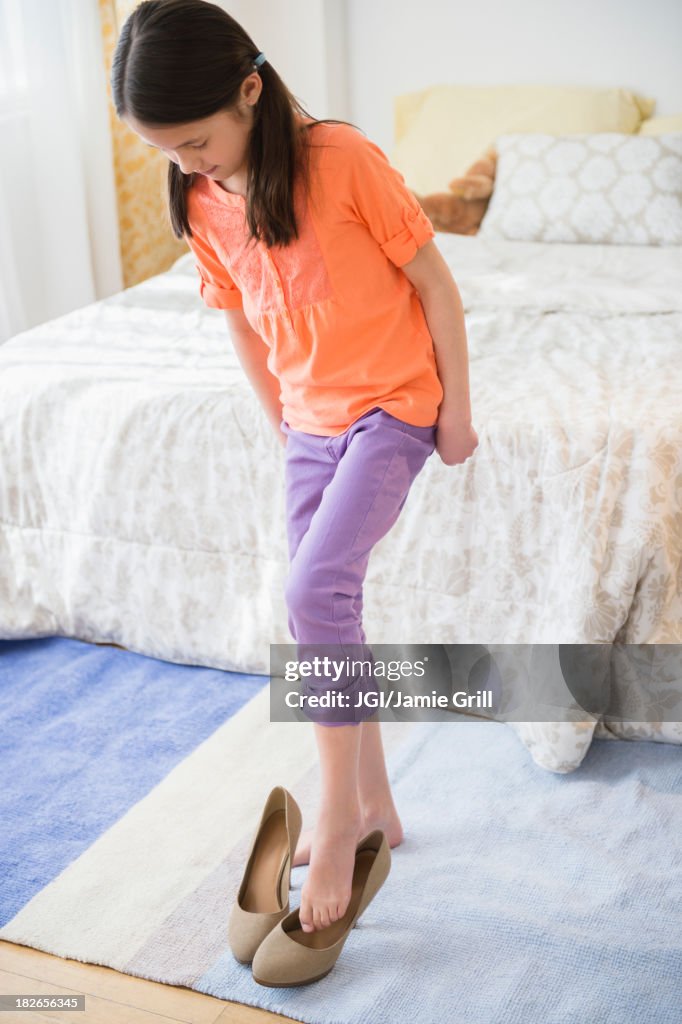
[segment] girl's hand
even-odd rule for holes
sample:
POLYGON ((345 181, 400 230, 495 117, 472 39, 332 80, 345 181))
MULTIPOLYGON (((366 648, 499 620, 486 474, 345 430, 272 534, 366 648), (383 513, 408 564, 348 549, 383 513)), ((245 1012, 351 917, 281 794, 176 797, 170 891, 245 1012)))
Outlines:
POLYGON ((479 442, 478 436, 470 420, 454 415, 450 415, 444 411, 439 416, 437 423, 436 438, 436 449, 442 461, 449 466, 461 464, 474 452, 479 442))

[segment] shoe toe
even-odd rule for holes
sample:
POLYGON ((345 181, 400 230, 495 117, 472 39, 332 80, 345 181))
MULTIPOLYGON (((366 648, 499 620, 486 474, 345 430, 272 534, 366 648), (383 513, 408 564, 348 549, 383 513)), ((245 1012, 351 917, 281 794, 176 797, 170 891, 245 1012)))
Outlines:
POLYGON ((282 927, 281 921, 266 937, 260 945, 253 959, 252 968, 253 977, 257 983, 272 986, 289 987, 307 984, 323 976, 331 970, 340 952, 340 948, 321 950, 312 949, 292 939, 282 927))
POLYGON ((228 941, 231 950, 236 959, 242 963, 251 963, 258 948, 270 933, 288 912, 286 907, 281 912, 268 913, 255 913, 244 911, 236 902, 232 908, 228 925, 228 941))

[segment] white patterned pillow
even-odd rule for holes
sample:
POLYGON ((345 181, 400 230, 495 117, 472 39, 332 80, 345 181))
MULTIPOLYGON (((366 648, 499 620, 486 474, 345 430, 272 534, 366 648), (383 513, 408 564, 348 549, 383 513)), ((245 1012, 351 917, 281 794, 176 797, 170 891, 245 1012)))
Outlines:
POLYGON ((500 135, 495 141, 498 157, 494 191, 478 232, 482 237, 529 241, 663 245, 682 245, 682 131, 647 137, 613 132, 605 133, 561 135, 519 133, 500 135))

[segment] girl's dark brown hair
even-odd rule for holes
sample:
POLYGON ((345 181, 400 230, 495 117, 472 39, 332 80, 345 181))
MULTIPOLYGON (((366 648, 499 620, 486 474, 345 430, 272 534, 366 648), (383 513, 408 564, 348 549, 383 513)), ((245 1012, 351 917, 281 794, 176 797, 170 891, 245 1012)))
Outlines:
MULTIPOLYGON (((202 0, 144 0, 129 16, 122 27, 113 58, 111 81, 114 106, 119 119, 127 114, 152 127, 185 123, 210 117, 217 112, 236 107, 242 82, 254 70, 253 62, 260 51, 239 23, 218 5, 202 0)), ((310 143, 307 132, 299 129, 296 115, 311 118, 267 60, 258 69, 262 79, 262 92, 254 108, 254 119, 247 150, 247 178, 246 219, 251 238, 264 241, 267 246, 288 244, 298 236, 294 205, 295 181, 300 172, 308 183, 310 143)), ((187 214, 186 191, 194 179, 194 174, 185 175, 177 164, 169 160, 168 198, 171 227, 176 237, 192 236, 187 214)), ((318 123, 349 123, 328 119, 312 121, 306 128, 318 123)))

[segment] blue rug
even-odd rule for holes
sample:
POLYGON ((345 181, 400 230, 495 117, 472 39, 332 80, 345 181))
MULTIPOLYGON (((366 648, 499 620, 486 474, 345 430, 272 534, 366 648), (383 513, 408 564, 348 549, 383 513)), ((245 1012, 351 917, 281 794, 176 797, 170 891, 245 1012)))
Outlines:
POLYGON ((145 657, 111 646, 97 646, 61 636, 42 639, 0 642, 0 767, 3 783, 0 789, 0 927, 158 782, 216 728, 268 684, 268 678, 174 664, 145 657))
MULTIPOLYGON (((289 786, 307 814, 317 783, 315 744, 306 723, 269 723, 266 679, 167 664, 119 650, 56 639, 0 646, 0 717, 3 787, 1 938, 266 1009, 314 1024, 441 1024, 679 1024, 682 1020, 682 760, 678 745, 595 740, 578 772, 557 776, 535 766, 511 730, 496 722, 384 723, 390 774, 406 835, 394 852, 390 876, 349 938, 333 972, 314 985, 293 989, 262 989, 226 948, 225 925, 255 822, 272 783, 289 786)), ((305 866, 292 872, 291 906, 298 905, 305 866)))

